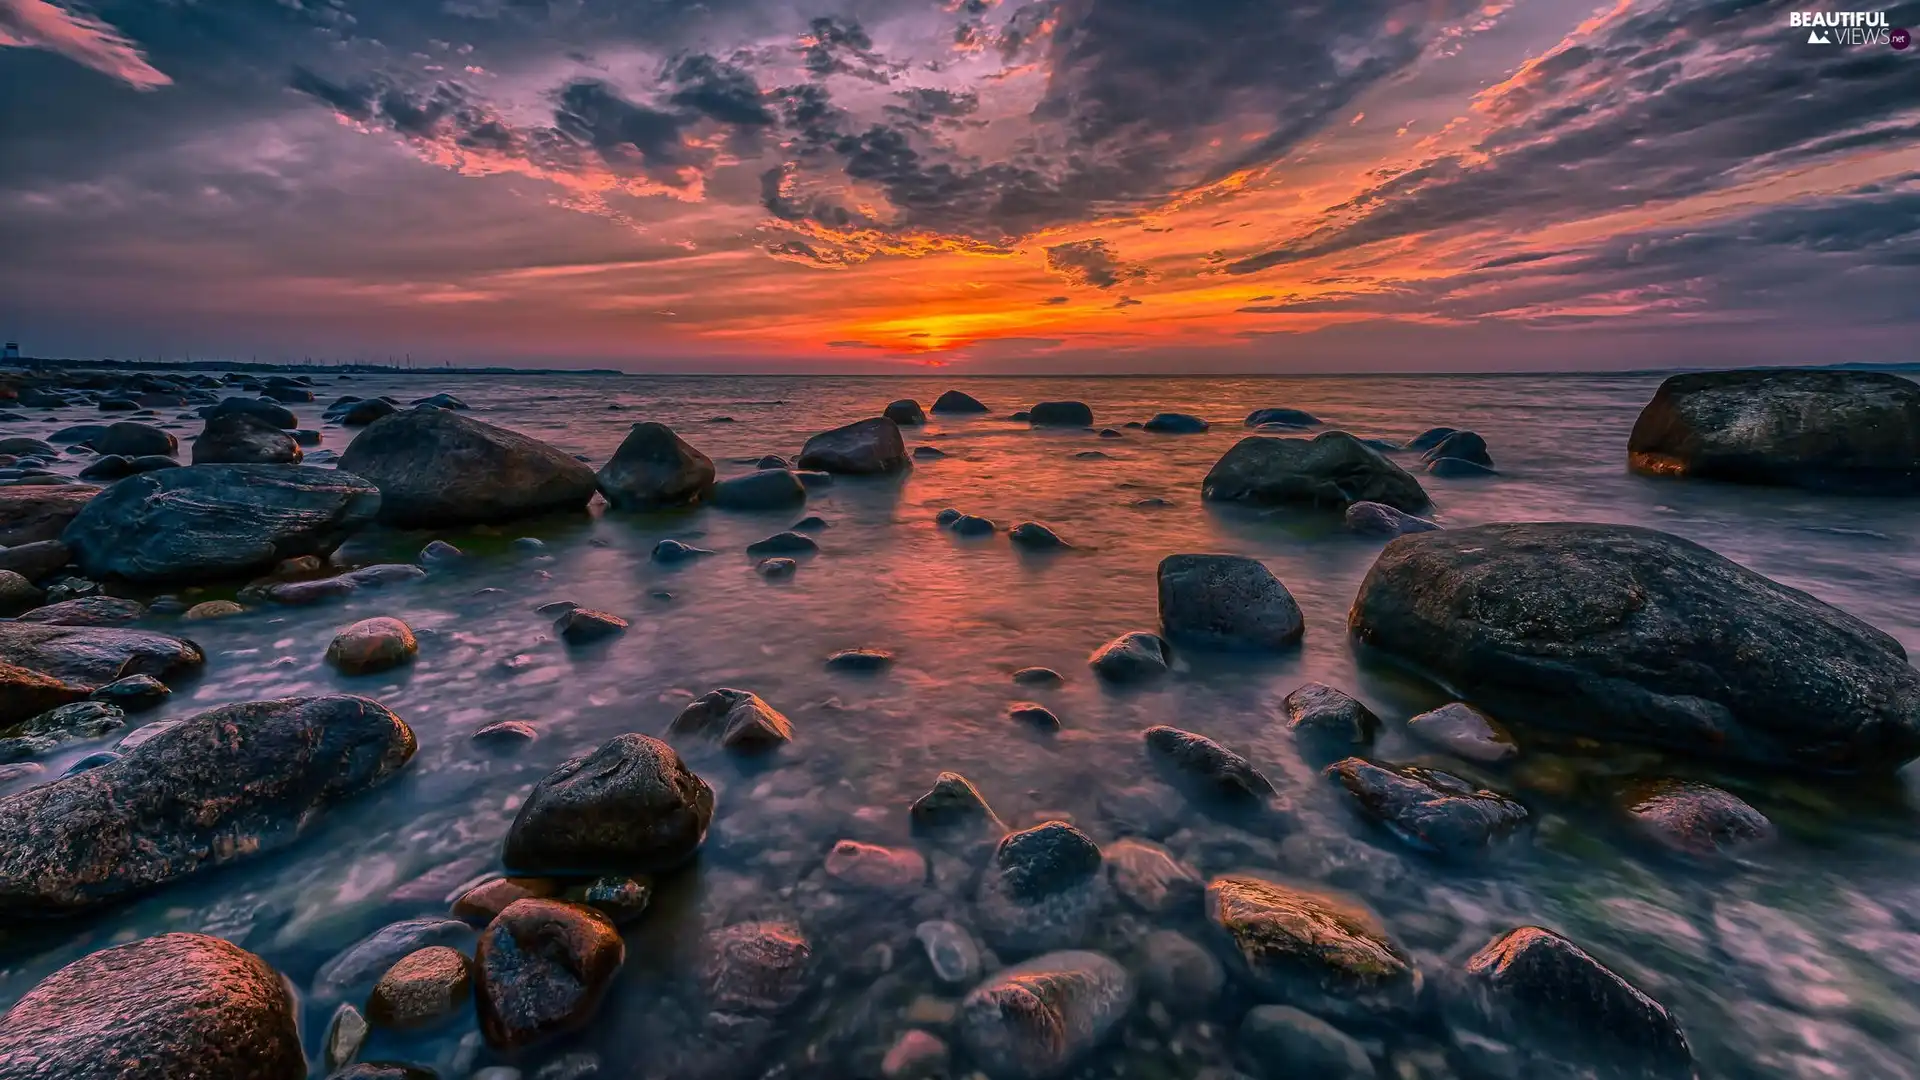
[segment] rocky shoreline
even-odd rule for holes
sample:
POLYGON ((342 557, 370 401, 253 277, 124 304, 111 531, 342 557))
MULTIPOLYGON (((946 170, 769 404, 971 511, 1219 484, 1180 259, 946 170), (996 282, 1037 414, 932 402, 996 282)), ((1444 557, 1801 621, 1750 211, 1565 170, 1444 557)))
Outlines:
MULTIPOLYGON (((1012 825, 964 775, 945 772, 896 817, 911 843, 839 839, 820 857, 821 907, 760 903, 716 914, 694 942, 671 1039, 634 1067, 573 1049, 609 1008, 657 904, 710 848, 720 793, 699 770, 772 770, 809 728, 748 688, 718 687, 686 704, 662 730, 622 734, 552 770, 521 799, 495 859, 447 900, 346 950, 315 977, 310 996, 338 1005, 323 1031, 299 1026, 300 1003, 261 957, 213 937, 178 932, 97 950, 52 975, 0 1018, 0 1077, 410 1077, 441 1076, 425 1065, 357 1062, 371 1039, 470 1027, 457 1080, 758 1076, 778 1048, 786 1075, 916 1078, 1122 1076, 1137 1027, 1231 1008, 1233 1030, 1205 1035, 1251 1076, 1692 1077, 1689 1035, 1652 988, 1552 928, 1519 924, 1440 957, 1348 888, 1273 855, 1300 834, 1297 779, 1206 734, 1206 718, 1170 716, 1140 732, 1140 768, 1209 838, 1157 829, 1098 834, 1066 816, 1012 825), (848 1005, 838 985, 872 953, 885 956, 866 996, 848 1005), (788 1036, 820 1022, 831 1036, 801 1049, 788 1036)), ((143 728, 130 719, 209 663, 195 624, 315 605, 484 567, 485 559, 436 540, 409 563, 334 564, 343 543, 376 530, 530 525, 584 513, 783 514, 796 520, 741 551, 769 581, 791 580, 823 557, 809 494, 838 485, 899 485, 925 460, 908 441, 928 417, 989 418, 995 407, 951 390, 925 410, 906 399, 730 477, 679 431, 641 422, 601 467, 477 417, 452 394, 404 402, 343 396, 324 415, 351 438, 337 459, 285 406, 318 404, 312 377, 44 375, 8 386, 0 410, 95 408, 130 415, 198 405, 190 465, 165 429, 133 419, 0 442, 0 764, 25 778, 56 748, 101 745, 66 772, 0 798, 0 908, 56 935, 189 879, 272 854, 295 859, 315 822, 406 778, 417 740, 406 718, 363 696, 244 700, 143 728), (235 601, 185 602, 208 584, 238 587, 235 601), (53 466, 83 456, 94 483, 53 466)), ((1149 692, 1209 655, 1289 656, 1306 635, 1347 635, 1359 651, 1447 689, 1453 703, 1396 722, 1433 760, 1375 757, 1383 719, 1343 687, 1302 684, 1271 722, 1384 847, 1449 867, 1482 864, 1541 827, 1519 775, 1548 736, 1667 751, 1760 777, 1883 779, 1920 755, 1920 677, 1897 641, 1857 618, 1671 534, 1615 524, 1519 523, 1450 528, 1421 479, 1499 483, 1500 471, 1480 434, 1435 427, 1402 444, 1354 436, 1296 409, 1259 407, 1244 419, 1249 433, 1192 484, 1202 500, 1324 518, 1356 536, 1388 539, 1340 626, 1310 625, 1292 591, 1256 558, 1172 551, 1157 565, 1157 624, 1123 629, 1087 657, 1085 675, 1116 693, 1149 692)), ((1851 489, 1900 496, 1920 470, 1920 395, 1858 373, 1736 374, 1670 379, 1634 431, 1629 467, 1665 476, 1818 486, 1844 471, 1851 489)), ((1732 791, 1680 775, 1610 778, 1621 826, 1675 860, 1675 873, 1707 872, 1782 841, 1772 821, 1732 791)), ((344 675, 399 671, 424 661, 397 598, 394 613, 341 625, 325 661, 344 675)), ((1072 523, 1004 525, 954 508, 925 523, 967 544, 1004 536, 1026 559, 1074 556, 1072 523)), ((541 612, 579 663, 629 630, 634 614, 567 602, 541 612)), ((1044 400, 1023 411, 1037 432, 1105 434, 1093 404, 1044 400)), ((1208 431, 1202 418, 1165 412, 1127 426, 1172 441, 1208 431)), ((886 672, 893 657, 875 647, 837 652, 825 663, 854 677, 886 672)), ((1008 717, 1045 738, 1071 726, 1042 703, 1017 702, 1008 717)), ((668 539, 651 560, 697 568, 713 551, 668 539)), ((536 734, 506 722, 474 736, 509 752, 536 734)), ((1067 676, 1034 668, 1014 680, 1042 688, 1067 676)))

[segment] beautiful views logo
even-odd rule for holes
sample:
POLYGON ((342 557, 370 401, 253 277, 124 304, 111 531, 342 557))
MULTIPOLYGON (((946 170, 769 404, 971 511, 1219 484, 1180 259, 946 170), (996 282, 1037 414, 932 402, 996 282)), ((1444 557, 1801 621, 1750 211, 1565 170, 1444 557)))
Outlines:
POLYGON ((1887 12, 1795 12, 1790 14, 1790 28, 1807 30, 1807 43, 1817 45, 1872 45, 1891 46, 1897 50, 1906 48, 1912 41, 1908 30, 1892 28, 1887 12))

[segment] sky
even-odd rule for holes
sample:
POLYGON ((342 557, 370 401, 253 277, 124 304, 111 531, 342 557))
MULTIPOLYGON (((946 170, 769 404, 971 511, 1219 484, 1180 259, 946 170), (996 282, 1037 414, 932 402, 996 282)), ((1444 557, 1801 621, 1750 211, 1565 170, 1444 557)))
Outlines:
MULTIPOLYGON (((1809 42, 1781 0, 968 0, 43 0, 0 0, 0 334, 43 356, 386 360, 687 371, 1037 373, 1486 371, 1914 361, 1920 321, 1920 47, 1809 42)), ((1920 27, 1920 0, 1879 8, 1889 27, 1920 27)))

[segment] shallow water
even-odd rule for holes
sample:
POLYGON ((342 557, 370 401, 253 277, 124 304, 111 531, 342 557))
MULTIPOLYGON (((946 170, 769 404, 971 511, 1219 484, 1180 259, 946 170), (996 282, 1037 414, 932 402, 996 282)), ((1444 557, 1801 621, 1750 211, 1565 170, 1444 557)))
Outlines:
MULTIPOLYGON (((818 966, 810 998, 738 1075, 866 1076, 894 1036, 959 994, 936 983, 912 935, 923 918, 972 922, 967 897, 936 883, 914 897, 859 897, 830 888, 821 861, 836 839, 909 845, 906 808, 943 769, 965 773, 1013 826, 1067 816, 1104 844, 1133 833, 1157 838, 1208 874, 1252 867, 1349 889, 1376 908, 1431 974, 1510 927, 1538 923, 1564 932, 1676 1012, 1707 1078, 1920 1078, 1920 798, 1910 780, 1874 789, 1714 773, 1632 749, 1567 757, 1513 716, 1525 752, 1506 770, 1480 773, 1413 747, 1398 729, 1406 717, 1447 700, 1436 690, 1354 655, 1344 615, 1381 542, 1341 534, 1336 519, 1203 506, 1199 482, 1258 406, 1300 407, 1356 434, 1401 439, 1440 423, 1484 434, 1502 475, 1477 481, 1423 478, 1445 526, 1520 520, 1618 521, 1669 530, 1849 611, 1920 650, 1920 504, 1637 478, 1624 470, 1626 435, 1657 379, 1564 377, 1100 380, 659 379, 412 377, 317 380, 320 404, 292 407, 310 428, 333 395, 457 393, 483 418, 603 462, 637 419, 664 421, 732 474, 768 452, 792 456, 810 433, 876 413, 888 400, 962 386, 996 410, 989 418, 935 418, 908 438, 946 451, 901 481, 839 481, 794 513, 604 514, 488 530, 363 534, 335 562, 406 561, 433 537, 470 553, 459 566, 337 603, 180 625, 208 651, 206 672, 138 722, 179 717, 234 700, 345 691, 377 698, 413 725, 420 750, 399 780, 332 813, 292 850, 190 882, 57 932, 9 927, 0 952, 0 1003, 86 951, 168 929, 201 929, 259 952, 301 987, 342 946, 394 919, 439 914, 460 883, 495 869, 500 841, 528 787, 557 764, 625 731, 659 734, 685 701, 721 685, 752 689, 794 719, 797 740, 768 763, 746 766, 691 742, 681 751, 719 793, 715 826, 698 866, 673 879, 629 939, 629 962, 593 1029, 515 1063, 528 1073, 571 1052, 599 1053, 612 1076, 660 1075, 675 1037, 687 945, 700 929, 747 917, 788 916, 810 932, 818 966), (1389 723, 1376 759, 1440 764, 1516 794, 1535 815, 1520 841, 1472 866, 1438 866, 1357 821, 1291 745, 1279 701, 1309 679, 1355 692, 1389 723), (1288 585, 1306 614, 1307 637, 1298 652, 1264 660, 1182 651, 1172 678, 1131 691, 1097 685, 1084 664, 1089 651, 1122 631, 1156 628, 1155 566, 1166 554, 1210 551, 1258 556, 1288 585), (1607 778, 1678 770, 1714 776, 1774 818, 1784 837, 1750 865, 1708 872, 1663 860, 1625 836, 1595 792, 1607 778), (1289 797, 1296 827, 1287 838, 1247 834, 1195 815, 1145 770, 1139 731, 1161 722, 1205 733, 1250 756, 1289 797), (328 640, 345 623, 378 614, 402 617, 422 635, 419 662, 400 674, 344 678, 321 663, 328 640), (1039 399, 1088 400, 1101 427, 1176 409, 1214 421, 1202 436, 1037 431, 1004 416, 1039 399), (764 581, 743 549, 809 512, 831 523, 791 580, 764 581), (932 521, 948 505, 1001 523, 1048 523, 1074 550, 1025 555, 1005 538, 956 539, 932 521), (567 599, 629 618, 628 633, 590 648, 563 648, 534 607, 567 599), (468 741, 479 726, 512 718, 540 729, 530 747, 491 754, 468 741), (825 657, 857 645, 891 650, 896 665, 878 676, 828 672, 825 657), (674 567, 649 562, 649 549, 671 536, 721 553, 674 567), (1043 702, 1064 728, 1040 735, 1005 717, 1018 700, 1043 702), (1037 664, 1067 676, 1056 689, 1015 686, 1010 673, 1037 664), (522 534, 544 540, 544 555, 510 546, 522 534)), ((1231 995, 1199 1017, 1142 1008, 1085 1075, 1182 1078, 1229 1066, 1243 1000, 1231 995)), ((409 1059, 456 1078, 495 1060, 475 1045, 470 1018, 429 1035, 371 1045, 364 1059, 409 1059)), ((1386 1076, 1451 1077, 1441 1031, 1360 1031, 1386 1076)), ((1148 920, 1116 913, 1095 940, 1124 960, 1148 920)), ((13 436, 126 417, 66 409, 5 430, 13 436)), ((332 1004, 311 1000, 304 1016, 308 1050, 316 1051, 332 1004)), ((48 763, 48 777, 99 745, 80 744, 48 763)), ((326 448, 342 450, 351 433, 327 426, 326 448)), ((199 422, 175 422, 184 447, 199 422)))

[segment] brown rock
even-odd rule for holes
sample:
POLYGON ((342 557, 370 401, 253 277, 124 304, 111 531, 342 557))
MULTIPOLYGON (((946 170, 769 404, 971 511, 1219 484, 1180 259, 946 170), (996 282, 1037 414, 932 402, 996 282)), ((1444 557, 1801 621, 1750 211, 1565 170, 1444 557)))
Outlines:
POLYGON ((673 721, 670 730, 675 733, 697 732, 707 734, 728 748, 743 751, 765 750, 792 741, 792 727, 789 719, 752 692, 723 688, 710 692, 688 705, 673 721))
POLYGON ((192 606, 183 614, 185 619, 193 621, 208 620, 227 617, 244 613, 246 609, 236 602, 223 600, 201 602, 192 606))
POLYGON ((490 922, 515 901, 531 898, 544 899, 558 896, 561 892, 560 883, 552 879, 524 877, 505 877, 490 880, 475 886, 460 897, 452 906, 451 913, 457 917, 486 922, 490 922))
POLYGON ((412 662, 418 651, 417 641, 411 629, 401 620, 388 617, 377 617, 356 622, 339 633, 330 644, 326 656, 328 662, 346 674, 369 674, 387 670, 412 662))
POLYGON ((57 540, 70 522, 100 489, 95 487, 78 485, 0 487, 0 545, 8 548, 39 542, 57 540))
POLYGON ((70 683, 39 671, 0 662, 0 731, 55 708, 86 699, 91 692, 91 688, 70 683))
POLYGON ((596 912, 564 902, 528 898, 511 903, 481 936, 476 963, 480 976, 477 1001, 481 1032, 489 1044, 500 1050, 518 1049, 584 1026, 592 1018, 606 990, 624 962, 624 945, 612 923, 596 912))
POLYGON ((927 876, 927 864, 925 858, 911 849, 895 849, 844 839, 836 843, 825 859, 825 871, 834 878, 853 886, 883 890, 915 888, 924 883, 927 876))
POLYGON ((471 976, 467 958, 457 950, 443 946, 434 946, 410 954, 399 961, 376 984, 368 1001, 366 1016, 376 1025, 390 1029, 411 1030, 429 1027, 451 1016, 465 1004, 471 992, 471 976))

